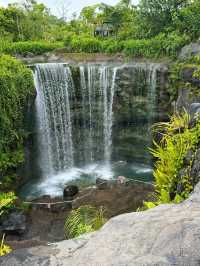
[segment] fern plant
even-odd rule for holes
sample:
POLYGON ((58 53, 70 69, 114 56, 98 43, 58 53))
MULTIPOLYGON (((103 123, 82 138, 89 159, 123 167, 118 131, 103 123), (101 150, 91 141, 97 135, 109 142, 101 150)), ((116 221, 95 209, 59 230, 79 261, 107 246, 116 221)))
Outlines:
POLYGON ((155 197, 155 201, 151 202, 145 202, 144 205, 147 208, 151 208, 163 203, 178 203, 188 197, 193 188, 190 176, 186 175, 182 180, 178 180, 177 177, 178 174, 183 165, 185 156, 189 150, 195 150, 195 148, 199 142, 200 134, 200 123, 197 119, 195 127, 189 129, 190 116, 186 111, 179 115, 177 114, 172 116, 170 122, 166 123, 160 123, 156 125, 155 130, 161 132, 162 138, 160 142, 158 143, 154 141, 154 148, 151 148, 150 150, 154 157, 157 159, 153 173, 155 179, 156 191, 155 197), (177 191, 177 183, 180 182, 184 190, 181 193, 177 191))
POLYGON ((86 206, 82 206, 75 210, 72 210, 69 216, 66 220, 64 227, 65 234, 66 238, 72 238, 80 236, 82 234, 91 232, 95 231, 99 229, 103 226, 106 221, 106 220, 105 216, 104 218, 105 210, 102 206, 98 209, 94 207, 89 205, 84 205, 86 206))

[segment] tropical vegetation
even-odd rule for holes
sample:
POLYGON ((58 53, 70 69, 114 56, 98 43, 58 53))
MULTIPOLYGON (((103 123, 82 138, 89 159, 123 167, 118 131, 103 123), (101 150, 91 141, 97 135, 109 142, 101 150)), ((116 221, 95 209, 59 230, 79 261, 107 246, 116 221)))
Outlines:
POLYGON ((159 131, 162 135, 162 139, 158 142, 154 142, 154 148, 149 149, 156 159, 155 168, 153 174, 154 174, 156 191, 154 195, 155 200, 151 202, 144 202, 145 207, 150 208, 154 207, 157 205, 165 203, 178 203, 182 201, 187 198, 193 189, 195 184, 191 177, 190 172, 193 162, 195 152, 199 143, 200 135, 200 122, 198 116, 196 119, 196 123, 194 127, 190 127, 190 118, 189 113, 185 112, 181 114, 176 114, 172 116, 170 122, 160 123, 156 125, 156 131, 159 131), (180 170, 183 169, 184 164, 184 160, 188 152, 192 152, 193 156, 191 159, 183 176, 179 175, 180 170))
MULTIPOLYGON (((114 6, 102 3, 84 7, 79 15, 75 14, 71 17, 67 17, 67 13, 63 7, 59 17, 54 16, 46 6, 34 0, 26 0, 21 4, 11 4, 6 8, 0 6, 0 52, 11 54, 24 54, 29 53, 38 54, 46 52, 56 48, 65 47, 68 52, 104 52, 109 53, 122 52, 129 56, 159 57, 164 56, 176 57, 178 52, 183 45, 192 41, 199 41, 200 35, 199 25, 200 17, 200 4, 199 0, 185 0, 181 1, 177 0, 140 0, 139 5, 133 5, 130 0, 121 0, 114 6)), ((60 9, 59 2, 57 8, 60 9)))
POLYGON ((27 138, 29 133, 28 128, 25 123, 25 114, 27 110, 27 105, 29 101, 29 98, 33 97, 34 93, 34 88, 32 75, 31 71, 20 62, 14 58, 10 56, 6 55, 0 55, 0 126, 1 124, 0 131, 0 179, 2 183, 10 183, 16 176, 15 172, 13 175, 13 169, 16 169, 19 165, 23 163, 24 159, 24 152, 23 145, 25 138, 27 138))

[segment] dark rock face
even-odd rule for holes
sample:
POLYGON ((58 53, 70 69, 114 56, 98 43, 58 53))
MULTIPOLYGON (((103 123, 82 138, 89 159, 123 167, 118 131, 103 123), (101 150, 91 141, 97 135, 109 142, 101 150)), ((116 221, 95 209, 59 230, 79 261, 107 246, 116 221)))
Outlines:
MULTIPOLYGON (((193 77, 194 71, 198 68, 191 66, 192 67, 187 66, 182 69, 180 73, 180 79, 183 84, 181 89, 179 89, 178 93, 178 97, 176 105, 178 111, 181 112, 185 110, 190 114, 191 119, 190 124, 190 128, 194 127, 196 122, 196 116, 200 116, 200 97, 199 93, 200 83, 200 77, 193 77)), ((199 144, 195 150, 188 151, 184 160, 182 169, 180 171, 177 176, 177 181, 176 188, 178 193, 180 194, 185 190, 183 185, 185 177, 189 177, 191 183, 193 187, 199 182, 200 178, 200 149, 199 144)), ((200 49, 199 51, 200 54, 200 49)), ((200 44, 199 47, 200 48, 200 44)))
POLYGON ((187 45, 182 48, 178 58, 181 60, 185 60, 188 59, 193 56, 200 54, 200 44, 198 43, 192 43, 188 45, 187 45))
POLYGON ((195 86, 200 87, 200 78, 198 77, 194 77, 194 72, 198 69, 195 67, 187 67, 183 68, 180 74, 181 74, 181 79, 185 82, 187 82, 193 84, 195 86))
POLYGON ((0 221, 0 231, 4 231, 11 232, 15 233, 22 234, 24 233, 27 227, 26 218, 26 216, 21 212, 14 211, 9 214, 2 217, 0 221))
POLYGON ((177 182, 176 189, 179 195, 180 194, 185 190, 184 184, 184 180, 187 176, 190 177, 190 181, 193 187, 199 182, 200 178, 200 169, 199 158, 200 150, 199 148, 195 151, 189 150, 184 160, 184 163, 182 168, 179 172, 177 176, 177 182))
POLYGON ((65 187, 63 193, 63 197, 65 200, 69 200, 73 199, 73 198, 77 193, 78 195, 79 189, 77 186, 73 185, 69 185, 65 187))
POLYGON ((108 188, 109 186, 108 181, 104 179, 100 178, 97 178, 96 181, 96 185, 98 189, 103 190, 108 188))

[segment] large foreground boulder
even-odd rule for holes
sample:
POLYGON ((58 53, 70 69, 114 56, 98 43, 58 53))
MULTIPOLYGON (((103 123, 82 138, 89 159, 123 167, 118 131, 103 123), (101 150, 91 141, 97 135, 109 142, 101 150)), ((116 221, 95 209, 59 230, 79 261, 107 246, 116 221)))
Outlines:
POLYGON ((160 266, 175 265, 200 266, 200 184, 198 184, 189 199, 182 203, 177 205, 162 205, 156 208, 143 212, 125 214, 112 219, 98 232, 83 236, 78 239, 64 241, 50 245, 18 250, 0 259, 0 265, 7 266, 30 266, 43 265, 60 266, 64 265, 79 266, 129 266, 133 265, 144 266, 160 266))

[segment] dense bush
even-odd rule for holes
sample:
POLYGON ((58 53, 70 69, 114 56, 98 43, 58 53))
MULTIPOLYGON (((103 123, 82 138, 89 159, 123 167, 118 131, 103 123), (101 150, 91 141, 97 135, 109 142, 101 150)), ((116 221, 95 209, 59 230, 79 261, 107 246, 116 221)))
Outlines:
POLYGON ((200 1, 191 1, 190 5, 187 6, 181 9, 179 13, 179 16, 174 16, 174 23, 176 28, 179 32, 183 34, 187 34, 189 38, 193 41, 198 39, 200 36, 200 1))
POLYGON ((123 42, 113 39, 110 39, 102 41, 102 51, 106 53, 109 53, 114 54, 112 53, 122 52, 123 46, 123 42))
POLYGON ((143 57, 147 57, 152 58, 164 56, 175 57, 183 45, 187 43, 187 39, 183 36, 180 36, 173 32, 167 35, 165 34, 160 34, 154 38, 148 39, 132 39, 124 41, 117 40, 113 38, 105 39, 100 39, 93 37, 87 37, 83 36, 83 37, 79 36, 79 37, 71 35, 67 38, 66 37, 65 46, 69 52, 84 52, 93 53, 98 52, 111 53, 123 52, 126 56, 143 57))
POLYGON ((61 42, 55 42, 51 43, 42 41, 32 42, 33 41, 19 42, 14 42, 10 43, 10 42, 1 41, 0 44, 0 53, 3 53, 13 55, 18 54, 25 55, 29 53, 31 53, 35 55, 39 55, 56 49, 56 48, 60 48, 63 47, 63 43, 61 42))
POLYGON ((101 52, 101 41, 95 38, 91 37, 77 37, 77 36, 73 38, 72 39, 69 45, 69 50, 70 48, 71 52, 85 52, 92 53, 101 52))
POLYGON ((149 39, 137 40, 129 40, 124 42, 123 44, 124 48, 123 50, 126 55, 130 56, 158 57, 165 56, 175 57, 181 48, 187 41, 185 38, 180 36, 175 33, 172 33, 167 35, 165 34, 160 34, 154 38, 149 39))
POLYGON ((24 158, 23 145, 23 141, 27 134, 24 125, 24 113, 27 105, 28 99, 34 92, 34 88, 32 74, 30 70, 17 60, 8 55, 1 55, 0 58, 0 126, 1 124, 0 131, 0 177, 4 177, 8 170, 16 167, 23 162, 24 158))

